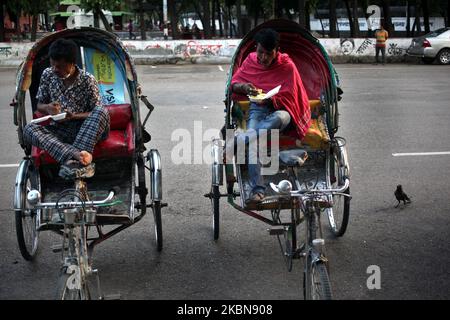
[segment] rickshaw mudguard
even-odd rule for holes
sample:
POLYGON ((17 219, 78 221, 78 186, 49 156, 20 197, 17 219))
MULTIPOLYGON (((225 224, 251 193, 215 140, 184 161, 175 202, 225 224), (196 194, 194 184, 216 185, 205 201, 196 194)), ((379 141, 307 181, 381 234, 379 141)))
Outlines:
POLYGON ((151 149, 147 155, 147 159, 150 165, 150 195, 152 200, 157 201, 162 201, 162 167, 161 158, 159 152, 155 149, 151 149))
POLYGON ((223 151, 222 140, 218 139, 214 139, 212 143, 212 151, 211 149, 213 162, 212 165, 212 185, 215 186, 223 185, 223 151))
POLYGON ((31 161, 30 159, 23 159, 19 165, 16 176, 15 185, 14 195, 13 206, 14 211, 19 211, 23 210, 22 206, 24 202, 24 197, 26 197, 26 194, 23 194, 22 188, 24 184, 26 181, 29 168, 31 161))

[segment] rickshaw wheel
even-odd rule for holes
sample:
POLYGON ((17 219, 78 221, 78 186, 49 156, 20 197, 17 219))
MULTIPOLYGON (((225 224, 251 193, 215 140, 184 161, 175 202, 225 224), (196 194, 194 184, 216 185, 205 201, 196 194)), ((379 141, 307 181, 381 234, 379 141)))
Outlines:
POLYGON ((39 188, 38 176, 37 172, 33 169, 30 161, 26 168, 25 179, 22 186, 18 186, 21 188, 21 210, 16 210, 15 214, 16 232, 19 248, 22 255, 25 260, 30 261, 34 259, 37 252, 39 240, 39 232, 37 229, 37 215, 40 212, 36 210, 31 210, 28 208, 27 195, 30 190, 39 188))
POLYGON ((214 240, 218 240, 219 236, 220 224, 220 212, 219 207, 220 195, 219 186, 212 186, 212 198, 211 198, 213 213, 213 232, 214 240))
MULTIPOLYGON (((327 209, 327 213, 330 229, 334 236, 339 237, 343 236, 346 231, 348 225, 350 212, 350 198, 342 195, 335 194, 331 197, 333 197, 333 206, 327 209)), ((343 172, 339 168, 339 163, 338 154, 332 153, 330 159, 330 173, 331 187, 334 188, 343 183, 344 179, 343 172)), ((350 194, 350 187, 343 193, 350 194)))
POLYGON ((304 300, 332 300, 332 296, 331 285, 327 269, 325 264, 323 261, 319 261, 312 263, 311 262, 309 257, 306 262, 306 263, 311 263, 309 267, 307 268, 311 270, 309 270, 305 273, 304 278, 304 300))
POLYGON ((152 205, 152 209, 154 218, 155 226, 155 235, 157 246, 157 251, 161 251, 163 247, 163 239, 162 228, 161 207, 161 201, 154 201, 152 205))

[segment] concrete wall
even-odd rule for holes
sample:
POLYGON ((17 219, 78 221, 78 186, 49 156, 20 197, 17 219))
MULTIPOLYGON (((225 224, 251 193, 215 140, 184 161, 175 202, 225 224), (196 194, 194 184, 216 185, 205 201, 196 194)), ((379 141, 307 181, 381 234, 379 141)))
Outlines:
MULTIPOLYGON (((185 62, 186 63, 229 63, 240 42, 239 38, 224 40, 183 40, 127 41, 123 41, 124 45, 128 49, 136 64, 150 64, 173 63, 185 62)), ((372 38, 347 38, 345 39, 320 39, 321 43, 324 47, 334 63, 368 63, 374 61, 375 51, 374 45, 376 40, 372 38)), ((11 47, 9 55, 4 52, 0 52, 0 65, 18 65, 26 57, 28 50, 32 47, 32 43, 0 43, 0 47, 11 47)), ((386 47, 387 62, 403 62, 407 61, 406 50, 411 43, 411 39, 408 38, 388 39, 386 47)))

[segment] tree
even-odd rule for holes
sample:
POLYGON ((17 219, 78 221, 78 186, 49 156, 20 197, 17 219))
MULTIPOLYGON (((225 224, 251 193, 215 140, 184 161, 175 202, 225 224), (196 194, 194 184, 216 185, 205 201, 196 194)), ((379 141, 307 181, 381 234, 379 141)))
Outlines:
POLYGON ((120 6, 120 0, 82 0, 80 5, 82 9, 85 9, 85 11, 93 11, 94 17, 94 27, 99 27, 99 18, 101 19, 103 24, 107 30, 111 32, 113 31, 106 18, 102 10, 112 10, 115 8, 120 6))
POLYGON ((384 24, 385 29, 388 31, 390 37, 393 37, 394 35, 394 29, 392 23, 391 15, 390 10, 390 0, 383 0, 382 3, 383 12, 384 24))
POLYGON ((210 19, 211 17, 210 0, 200 0, 198 1, 194 1, 194 6, 195 10, 199 17, 201 21, 203 26, 204 36, 207 40, 211 38, 211 26, 210 19))
POLYGON ((353 37, 359 37, 360 30, 359 27, 358 7, 358 2, 357 0, 353 0, 353 6, 352 4, 353 12, 353 18, 352 22, 353 28, 353 37))
POLYGON ((425 33, 429 33, 430 32, 430 28, 429 17, 430 17, 429 12, 428 1, 426 0, 422 0, 421 3, 421 4, 423 11, 424 25, 425 33))
MULTIPOLYGON (((51 8, 56 7, 58 0, 16 0, 14 1, 6 1, 6 8, 9 14, 11 20, 15 22, 16 31, 17 35, 21 33, 19 21, 21 14, 30 15, 32 18, 31 33, 30 37, 31 41, 35 41, 38 27, 38 18, 40 13, 45 13, 51 8)), ((4 1, 1 1, 2 17, 3 15, 4 1)), ((4 37, 4 29, 2 33, 0 30, 0 37, 4 37)), ((1 26, 4 27, 4 18, 3 16, 1 26)))
POLYGON ((299 23, 302 27, 306 28, 306 1, 304 0, 298 0, 298 5, 299 19, 299 23))
POLYGON ((4 20, 4 0, 0 0, 0 42, 4 42, 5 40, 4 20))
POLYGON ((330 0, 329 3, 330 3, 329 8, 329 23, 330 37, 332 38, 336 38, 338 37, 337 32, 337 27, 336 29, 337 24, 336 5, 336 0, 330 0))

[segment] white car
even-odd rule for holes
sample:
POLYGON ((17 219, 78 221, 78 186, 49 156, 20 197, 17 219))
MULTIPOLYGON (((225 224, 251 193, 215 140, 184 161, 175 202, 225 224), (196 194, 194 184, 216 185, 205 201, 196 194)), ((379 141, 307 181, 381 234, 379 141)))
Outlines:
POLYGON ((449 27, 436 30, 426 35, 416 38, 412 39, 411 44, 406 53, 411 56, 421 57, 424 63, 430 64, 437 60, 438 63, 446 65, 450 64, 450 28, 449 27))

